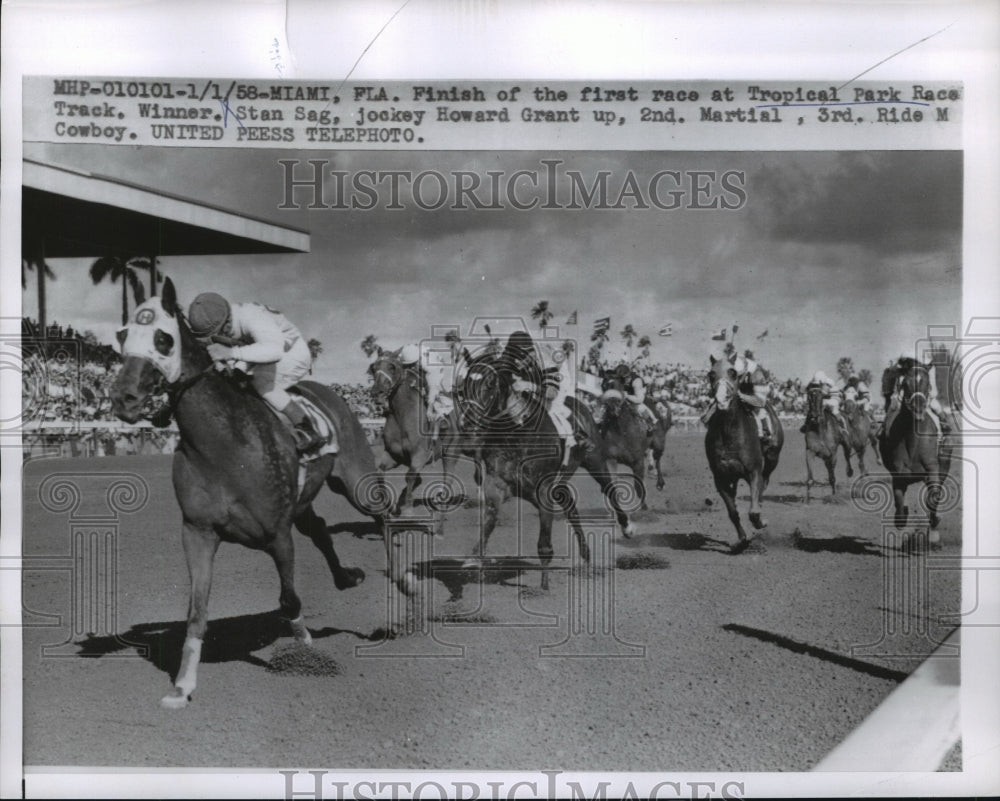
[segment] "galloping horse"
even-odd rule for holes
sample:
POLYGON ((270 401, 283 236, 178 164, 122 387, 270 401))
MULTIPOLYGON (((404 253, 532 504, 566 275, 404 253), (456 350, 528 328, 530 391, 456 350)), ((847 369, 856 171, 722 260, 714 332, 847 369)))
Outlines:
POLYGON ((835 472, 838 448, 843 448, 848 478, 854 475, 850 463, 850 445, 845 439, 832 411, 823 407, 823 386, 813 386, 807 390, 807 415, 805 423, 805 439, 807 474, 807 497, 811 487, 815 482, 813 476, 810 454, 820 458, 825 463, 832 495, 836 495, 836 479, 835 472))
MULTIPOLYGON (((385 535, 387 551, 392 551, 380 507, 386 495, 363 430, 343 399, 326 387, 312 382, 297 384, 297 392, 325 409, 335 426, 340 450, 311 460, 300 483, 300 467, 291 431, 254 391, 241 387, 217 370, 205 347, 194 336, 177 302, 174 286, 168 278, 161 293, 138 307, 129 325, 118 333, 125 361, 111 393, 117 417, 132 424, 140 418, 144 402, 162 378, 166 379, 171 407, 181 438, 173 459, 173 486, 183 515, 182 538, 191 584, 186 638, 174 687, 160 702, 165 708, 184 708, 195 689, 202 644, 207 626, 207 612, 214 557, 220 542, 231 542, 266 552, 274 560, 280 578, 280 608, 297 640, 307 644, 312 640, 301 615, 301 602, 294 588, 294 548, 291 525, 310 538, 326 559, 338 589, 350 588, 364 579, 363 570, 341 566, 324 520, 313 510, 312 502, 324 481, 360 511, 373 517, 385 535)), ((401 573, 390 552, 390 574, 401 587, 413 586, 414 577, 401 573)))
POLYGON ((741 523, 735 500, 738 482, 743 479, 750 487, 750 506, 749 519, 755 529, 762 530, 768 525, 761 515, 761 497, 768 484, 769 477, 777 465, 784 440, 784 433, 779 420, 770 405, 766 406, 772 431, 770 441, 766 448, 762 448, 757 424, 752 411, 740 400, 736 373, 724 360, 712 357, 709 373, 712 395, 716 397, 720 383, 725 383, 729 390, 729 402, 725 408, 718 407, 706 423, 705 450, 716 488, 724 502, 730 519, 740 539, 732 548, 734 554, 747 548, 751 541, 741 523))
POLYGON ((644 480, 646 468, 646 453, 651 449, 657 474, 657 489, 662 490, 665 484, 661 468, 661 458, 665 448, 666 433, 670 425, 658 417, 656 424, 650 432, 638 411, 623 397, 626 389, 621 378, 612 371, 605 374, 602 380, 604 414, 598 428, 605 447, 606 456, 629 467, 633 474, 637 495, 642 498, 642 508, 647 509, 644 480))
POLYGON ((507 402, 511 388, 508 374, 496 369, 496 360, 488 353, 473 358, 456 399, 461 410, 464 442, 474 453, 477 462, 476 475, 482 486, 485 515, 484 524, 473 553, 477 557, 483 556, 489 539, 496 525, 500 506, 513 495, 534 505, 539 515, 538 555, 542 566, 541 589, 548 590, 548 568, 553 556, 551 530, 555 510, 562 508, 573 529, 581 556, 589 562, 589 548, 580 522, 573 491, 566 483, 581 464, 591 473, 608 499, 625 536, 630 538, 636 530, 621 505, 619 495, 598 440, 596 426, 588 409, 575 398, 568 398, 577 430, 582 432, 590 446, 578 444, 571 448, 568 461, 564 464, 560 437, 540 398, 521 398, 521 411, 514 417, 507 402))
MULTIPOLYGON (((400 362, 398 352, 382 351, 369 368, 373 381, 373 391, 376 397, 383 399, 387 409, 383 435, 384 454, 377 465, 380 470, 391 469, 401 464, 407 466, 406 485, 393 512, 397 515, 405 503, 412 507, 414 490, 421 484, 421 470, 440 458, 445 476, 452 476, 456 457, 454 450, 458 435, 456 415, 452 415, 438 439, 433 440, 428 427, 426 400, 421 387, 421 378, 418 368, 405 366, 400 362)), ((443 534, 443 520, 439 515, 435 533, 443 534)))
POLYGON ((929 367, 915 362, 901 372, 902 402, 898 408, 890 413, 880 440, 880 447, 883 463, 891 475, 895 507, 895 526, 902 529, 908 521, 908 508, 905 503, 905 493, 910 484, 921 481, 928 487, 927 502, 929 517, 929 542, 932 547, 940 547, 940 536, 937 530, 940 521, 937 512, 942 493, 941 486, 950 469, 952 447, 947 438, 939 442, 937 430, 927 411, 930 388, 929 367))
MULTIPOLYGON (((864 462, 864 457, 869 442, 878 443, 873 439, 872 426, 872 421, 868 413, 854 400, 849 398, 844 400, 843 415, 846 421, 849 437, 845 443, 845 459, 847 467, 847 474, 849 478, 853 476, 850 459, 851 455, 857 455, 859 472, 863 476, 868 474, 864 462)), ((876 460, 879 460, 876 443, 876 460)))

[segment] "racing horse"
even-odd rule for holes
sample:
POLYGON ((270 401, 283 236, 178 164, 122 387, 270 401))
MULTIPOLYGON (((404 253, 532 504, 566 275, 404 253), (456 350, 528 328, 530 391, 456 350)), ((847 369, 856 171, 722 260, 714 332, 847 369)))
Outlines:
POLYGON ((854 476, 850 461, 851 446, 845 438, 831 410, 823 407, 823 386, 812 386, 807 391, 807 414, 804 427, 807 474, 806 490, 808 499, 810 489, 815 482, 813 476, 811 455, 821 459, 826 466, 831 495, 835 496, 837 492, 835 470, 839 448, 843 449, 847 465, 846 469, 848 477, 854 476))
MULTIPOLYGON (((457 417, 453 413, 446 420, 447 427, 437 439, 433 439, 427 425, 426 397, 422 390, 419 369, 414 366, 404 366, 400 361, 398 351, 382 351, 368 369, 373 379, 373 395, 385 405, 387 412, 382 434, 384 453, 377 465, 379 470, 391 469, 399 465, 407 466, 405 488, 392 513, 399 514, 404 505, 412 506, 414 492, 421 482, 421 471, 436 460, 441 460, 446 481, 453 475, 456 458, 455 447, 458 435, 457 417)), ((435 509, 437 520, 434 533, 443 534, 443 517, 439 509, 435 509)), ((443 498, 443 493, 437 493, 429 505, 436 506, 443 498)), ((455 497, 449 484, 448 493, 450 498, 455 497)))
MULTIPOLYGON (((607 371, 602 378, 603 395, 600 402, 604 409, 598 427, 605 450, 606 457, 626 465, 632 472, 638 497, 642 498, 642 509, 648 509, 645 494, 646 453, 651 451, 657 474, 657 489, 662 490, 665 484, 661 468, 661 458, 665 449, 666 433, 671 423, 657 414, 657 424, 649 431, 645 422, 630 402, 625 399, 625 387, 621 377, 613 371, 607 371)), ((655 415, 655 407, 649 406, 655 415)))
POLYGON ((749 519, 755 529, 762 530, 768 525, 761 515, 761 499, 771 474, 777 465, 784 440, 784 433, 777 415, 768 403, 765 407, 768 412, 772 435, 767 446, 762 448, 757 424, 752 411, 740 398, 741 394, 736 371, 723 360, 711 356, 711 367, 708 374, 713 398, 717 397, 720 384, 727 386, 728 402, 723 406, 717 404, 706 422, 705 450, 716 488, 722 498, 740 540, 731 547, 732 553, 739 553, 749 546, 751 539, 741 524, 739 511, 736 505, 736 492, 740 479, 750 486, 750 506, 749 519))
POLYGON ((848 478, 852 477, 851 463, 850 459, 853 454, 857 456, 859 473, 863 476, 867 475, 864 459, 869 442, 875 443, 876 462, 880 460, 877 451, 877 441, 873 439, 872 421, 868 413, 854 399, 846 398, 844 402, 843 415, 847 424, 848 438, 845 443, 845 457, 848 478))
POLYGON ((942 485, 950 470, 952 447, 949 438, 944 438, 939 443, 938 431, 927 410, 931 386, 928 366, 915 361, 899 371, 899 382, 902 396, 901 403, 889 413, 880 440, 880 449, 883 463, 890 473, 895 508, 894 525, 900 529, 906 526, 909 510, 905 503, 905 493, 910 484, 923 481, 927 488, 926 500, 928 513, 929 531, 928 541, 931 547, 940 547, 938 507, 943 494, 942 485))
POLYGON ((472 452, 476 461, 476 480, 480 483, 485 511, 483 525, 473 553, 477 559, 483 557, 503 502, 514 496, 530 502, 539 514, 539 533, 537 551, 542 568, 541 590, 549 589, 548 568, 553 556, 551 530, 555 512, 560 509, 565 513, 574 533, 581 557, 589 562, 590 552, 580 521, 573 490, 567 483, 581 465, 594 477, 608 501, 625 537, 632 537, 636 530, 621 502, 627 491, 610 472, 597 433, 597 427, 588 409, 574 397, 567 398, 581 441, 572 447, 565 464, 562 441, 540 395, 513 391, 511 376, 498 368, 498 360, 488 352, 473 357, 459 388, 457 403, 463 423, 463 451, 472 452))
POLYGON ((324 520, 313 509, 312 502, 324 482, 362 512, 373 517, 382 530, 390 560, 389 574, 402 589, 415 586, 412 574, 400 574, 383 516, 387 494, 361 425, 340 396, 315 382, 302 382, 291 389, 325 409, 336 429, 340 453, 323 455, 308 462, 302 475, 291 431, 254 391, 218 372, 205 346, 194 337, 179 305, 171 279, 166 280, 160 297, 154 297, 139 306, 129 324, 119 332, 124 362, 111 393, 117 417, 132 424, 142 416, 145 399, 165 380, 169 398, 168 414, 175 418, 181 439, 173 457, 172 481, 183 518, 182 538, 190 579, 190 597, 186 637, 174 686, 161 702, 165 708, 184 708, 195 690, 202 644, 207 627, 208 604, 214 558, 221 541, 265 551, 275 562, 280 580, 279 608, 297 640, 308 645, 312 638, 301 617, 301 601, 294 588, 294 548, 291 525, 310 538, 324 556, 338 589, 348 589, 364 579, 363 570, 341 566, 324 520))

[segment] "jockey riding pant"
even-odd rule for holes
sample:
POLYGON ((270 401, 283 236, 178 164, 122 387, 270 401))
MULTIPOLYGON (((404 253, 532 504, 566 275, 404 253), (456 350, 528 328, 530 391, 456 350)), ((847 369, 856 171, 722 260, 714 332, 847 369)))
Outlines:
POLYGON ((292 344, 279 361, 267 364, 255 364, 252 379, 254 388, 267 403, 278 412, 284 411, 291 399, 285 389, 296 383, 308 374, 311 364, 311 356, 306 341, 300 337, 292 344))

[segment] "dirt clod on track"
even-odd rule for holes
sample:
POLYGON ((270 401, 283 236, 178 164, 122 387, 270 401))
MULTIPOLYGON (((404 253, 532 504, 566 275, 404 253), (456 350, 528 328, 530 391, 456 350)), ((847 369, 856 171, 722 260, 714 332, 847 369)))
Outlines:
POLYGON ((267 665, 267 669, 272 673, 295 676, 333 677, 339 675, 344 671, 336 660, 314 647, 297 642, 292 642, 276 646, 273 654, 267 665))

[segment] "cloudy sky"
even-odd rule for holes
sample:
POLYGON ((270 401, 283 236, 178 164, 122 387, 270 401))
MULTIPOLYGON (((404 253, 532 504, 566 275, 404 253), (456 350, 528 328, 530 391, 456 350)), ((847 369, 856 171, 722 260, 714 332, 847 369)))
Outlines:
MULTIPOLYGON (((652 359, 701 365, 712 350, 711 334, 738 323, 737 346, 753 348, 761 361, 781 377, 807 377, 818 368, 832 373, 838 357, 847 355, 874 372, 926 334, 927 325, 960 324, 961 282, 962 158, 958 152, 531 153, 527 152, 310 152, 25 145, 25 156, 126 180, 310 231, 310 254, 162 259, 160 268, 173 279, 183 303, 205 290, 215 290, 236 301, 259 300, 282 309, 308 337, 317 337, 325 345, 314 375, 321 380, 362 381, 367 363, 358 342, 371 332, 389 347, 430 335, 431 325, 454 325, 466 330, 475 317, 526 316, 539 299, 548 299, 562 336, 579 337, 586 348, 594 318, 611 316, 613 355, 623 352, 617 333, 628 323, 654 339, 652 359), (371 210, 280 210, 284 176, 278 160, 327 158, 333 170, 473 171, 486 177, 486 171, 543 170, 541 159, 561 159, 561 171, 578 170, 589 185, 604 170, 615 195, 630 172, 642 188, 658 170, 742 171, 747 202, 737 210, 674 209, 420 210, 405 184, 399 196, 403 210, 387 210, 388 192, 383 185, 382 207, 371 210), (579 310, 579 327, 562 325, 573 310, 579 310), (655 333, 670 322, 674 336, 661 338, 655 333)), ((87 260, 52 260, 58 279, 49 285, 49 319, 93 331, 110 343, 120 315, 120 288, 90 284, 87 260)), ((24 314, 38 313, 33 281, 23 295, 24 314)), ((561 176, 558 189, 565 199, 568 183, 561 176)))

